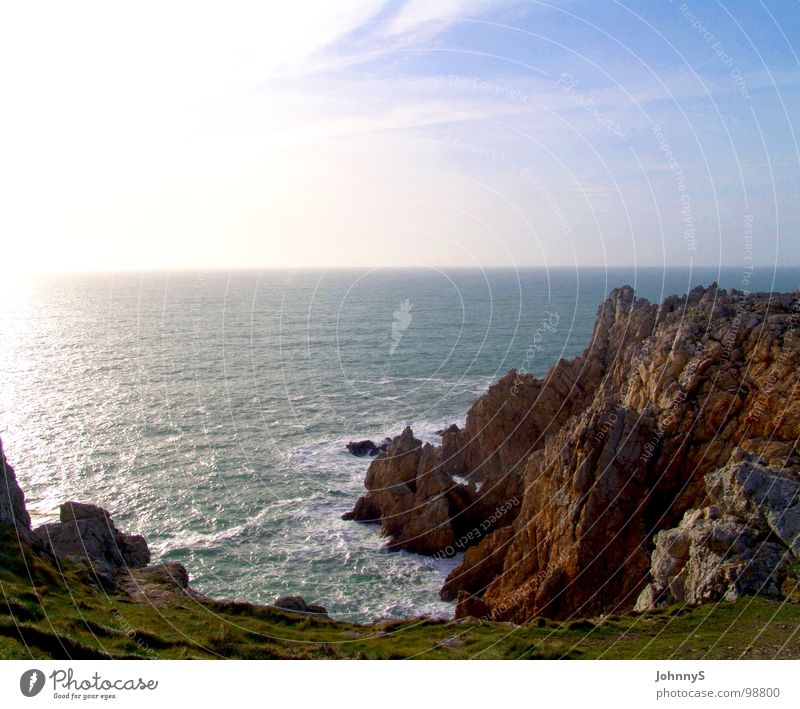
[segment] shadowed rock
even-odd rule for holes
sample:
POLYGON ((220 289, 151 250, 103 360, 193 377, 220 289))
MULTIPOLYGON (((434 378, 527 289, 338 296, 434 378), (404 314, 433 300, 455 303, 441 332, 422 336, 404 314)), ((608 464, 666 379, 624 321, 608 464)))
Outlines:
POLYGON ((142 536, 122 533, 115 527, 109 512, 95 505, 68 501, 60 506, 60 522, 42 525, 34 530, 34 537, 55 557, 84 563, 88 561, 93 569, 105 579, 118 569, 143 567, 150 563, 151 554, 146 541, 142 536))
POLYGON ((353 455, 358 457, 375 456, 382 452, 385 452, 388 447, 390 441, 387 437, 383 443, 376 445, 372 440, 352 441, 345 445, 347 449, 353 455))
POLYGON ((30 517, 25 505, 24 495, 17 481, 14 470, 6 459, 3 449, 2 440, 0 440, 0 524, 15 527, 23 536, 28 537, 30 533, 31 525, 30 517))
POLYGON ((307 604, 305 600, 299 596, 284 596, 275 600, 272 605, 278 608, 292 612, 311 614, 327 615, 327 611, 323 606, 314 604, 307 604))

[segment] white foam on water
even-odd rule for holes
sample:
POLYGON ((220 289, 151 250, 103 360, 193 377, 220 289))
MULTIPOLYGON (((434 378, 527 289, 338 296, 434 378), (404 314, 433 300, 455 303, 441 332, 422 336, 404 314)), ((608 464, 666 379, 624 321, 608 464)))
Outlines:
MULTIPOLYGON (((461 561, 463 553, 449 559, 424 556, 402 551, 386 553, 386 539, 379 536, 379 526, 341 521, 341 514, 351 509, 357 498, 365 492, 364 481, 367 469, 374 456, 356 457, 346 450, 347 439, 320 438, 288 449, 286 453, 289 468, 312 487, 317 486, 306 498, 301 498, 294 509, 288 511, 296 534, 303 533, 300 546, 309 548, 307 553, 328 569, 331 577, 309 582, 306 589, 337 618, 362 621, 367 618, 395 618, 419 615, 450 617, 455 604, 440 600, 438 593, 446 577, 461 561), (341 579, 339 584, 331 583, 333 578, 341 579), (319 482, 328 488, 320 491, 319 482)), ((466 418, 449 416, 431 420, 399 422, 365 431, 353 439, 379 442, 400 434, 406 425, 411 425, 415 436, 424 442, 441 444, 441 437, 436 432, 454 424, 463 426, 466 418)))

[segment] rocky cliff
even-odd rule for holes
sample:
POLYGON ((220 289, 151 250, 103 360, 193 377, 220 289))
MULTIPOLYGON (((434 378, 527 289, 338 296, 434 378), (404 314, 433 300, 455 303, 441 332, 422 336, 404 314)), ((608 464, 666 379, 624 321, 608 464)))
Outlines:
MULTIPOLYGON (((697 514, 688 522, 683 515, 693 509, 726 539, 720 522, 706 510, 719 485, 708 478, 750 454, 780 480, 795 479, 800 469, 797 441, 800 432, 798 294, 746 294, 710 286, 654 304, 636 298, 631 287, 616 288, 599 308, 592 339, 584 353, 571 361, 559 361, 542 380, 511 371, 470 407, 464 428, 444 431, 441 446, 420 446, 409 429, 372 463, 367 474, 367 495, 360 499, 351 517, 379 522, 392 547, 437 555, 467 549, 463 563, 448 578, 441 595, 459 599, 457 615, 481 615, 520 622, 537 615, 562 618, 630 609, 647 589, 639 605, 664 602, 670 577, 650 570, 667 539, 661 531, 699 522, 697 514)), ((773 533, 764 557, 775 560, 762 591, 771 592, 784 582, 786 554, 797 556, 797 544, 773 533)), ((729 565, 703 599, 720 598, 754 587, 740 580, 757 565, 743 562, 729 565)), ((767 528, 730 511, 724 514, 728 535, 750 529, 753 544, 764 542, 767 528)), ((776 514, 797 522, 794 504, 784 485, 776 514)), ((727 560, 726 552, 715 562, 717 566, 727 560)), ((678 594, 675 599, 698 599, 678 594)))
POLYGON ((6 459, 1 440, 0 441, 0 487, 0 525, 6 525, 14 528, 25 536, 29 535, 31 522, 30 517, 25 505, 24 495, 17 481, 14 470, 6 459))

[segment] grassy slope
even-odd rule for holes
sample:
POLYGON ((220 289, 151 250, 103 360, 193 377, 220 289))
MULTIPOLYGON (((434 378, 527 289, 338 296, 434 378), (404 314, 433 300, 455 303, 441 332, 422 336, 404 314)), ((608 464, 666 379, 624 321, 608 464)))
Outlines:
POLYGON ((78 569, 67 566, 58 569, 40 557, 21 552, 11 531, 0 528, 0 658, 92 658, 109 656, 131 658, 373 658, 377 659, 422 658, 440 659, 485 658, 693 658, 800 658, 800 603, 781 603, 760 598, 697 608, 674 608, 649 614, 616 616, 599 621, 580 620, 565 624, 541 620, 522 626, 474 621, 456 623, 422 619, 387 622, 364 626, 288 614, 268 607, 221 602, 199 603, 187 597, 179 607, 158 608, 136 603, 88 583, 78 569))

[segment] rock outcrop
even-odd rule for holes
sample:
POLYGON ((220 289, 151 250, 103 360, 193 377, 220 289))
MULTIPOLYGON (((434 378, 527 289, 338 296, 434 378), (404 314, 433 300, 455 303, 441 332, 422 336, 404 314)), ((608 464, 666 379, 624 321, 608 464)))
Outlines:
POLYGON ((790 566, 800 560, 800 478, 766 466, 752 456, 739 455, 741 459, 705 476, 710 504, 704 508, 687 511, 678 527, 656 533, 651 565, 652 582, 647 585, 638 598, 635 609, 644 611, 672 603, 683 602, 694 604, 723 600, 736 600, 744 594, 782 595, 787 582, 796 584, 790 566))
POLYGON ((376 444, 371 440, 351 441, 345 445, 347 449, 352 455, 359 457, 374 456, 387 450, 390 440, 388 438, 380 444, 376 444))
POLYGON ((0 440, 0 494, 0 524, 15 527, 25 538, 30 534, 31 522, 30 517, 25 505, 24 495, 17 481, 14 470, 6 459, 3 449, 2 440, 0 440))
POLYGON ((284 596, 278 598, 273 602, 273 606, 290 612, 320 615, 327 615, 327 611, 323 606, 314 604, 309 604, 300 596, 284 596))
POLYGON ((144 603, 154 607, 179 606, 189 598, 199 601, 207 601, 206 597, 190 587, 188 570, 181 564, 173 562, 155 564, 141 568, 129 568, 117 571, 112 578, 112 586, 125 593, 133 602, 144 603))
MULTIPOLYGON (((167 562, 150 565, 151 553, 144 536, 125 534, 117 529, 108 511, 96 505, 70 501, 61 505, 59 522, 45 524, 32 531, 22 491, 17 483, 14 471, 6 460, 0 440, 0 468, 3 478, 3 489, 0 495, 0 526, 17 528, 17 540, 31 552, 48 560, 70 565, 73 571, 77 569, 89 583, 123 594, 131 601, 157 607, 180 606, 188 599, 204 604, 219 607, 256 609, 253 605, 210 599, 191 587, 187 569, 181 563, 167 562)), ((308 603, 300 596, 286 596, 275 600, 274 607, 285 611, 328 616, 324 606, 308 603)))
MULTIPOLYGON (((786 480, 794 479, 800 460, 796 447, 800 428, 797 381, 800 364, 798 295, 728 293, 713 286, 693 289, 686 297, 671 296, 658 306, 636 297, 630 286, 613 290, 599 310, 590 346, 577 358, 558 362, 542 380, 512 370, 471 406, 464 428, 442 431, 442 446, 406 453, 401 462, 381 455, 369 467, 365 505, 397 546, 430 554, 445 541, 444 535, 432 544, 407 544, 432 530, 481 527, 490 510, 512 498, 522 502, 500 522, 468 542, 464 562, 448 578, 441 595, 461 599, 456 614, 467 614, 464 603, 495 619, 522 622, 538 614, 561 619, 630 609, 649 582, 654 534, 678 526, 688 510, 707 508, 707 475, 725 468, 739 448, 755 453, 786 480), (458 485, 453 476, 464 476, 464 505, 442 504, 458 485), (420 479, 429 476, 436 481, 428 495, 420 493, 420 479), (399 495, 390 494, 402 484, 408 489, 399 495)), ((774 525, 786 523, 779 501, 771 513, 774 525)), ((735 531, 703 515, 704 520, 721 534, 735 531)), ((734 517, 759 535, 752 518, 734 517)), ((737 487, 725 486, 729 497, 737 487)))
POLYGON ((117 570, 146 567, 152 558, 146 540, 142 536, 125 534, 116 528, 109 513, 100 507, 86 503, 66 502, 60 506, 60 522, 42 525, 34 530, 34 538, 57 559, 67 559, 84 565, 88 563, 99 576, 108 582, 117 570))
POLYGON ((798 301, 795 295, 758 295, 728 294, 714 287, 696 289, 683 298, 671 297, 658 307, 634 298, 630 288, 613 292, 599 312, 592 344, 577 361, 581 368, 574 386, 594 393, 585 410, 564 419, 554 414, 552 434, 538 454, 530 456, 525 467, 525 497, 499 575, 489 581, 481 599, 494 609, 494 617, 520 621, 539 614, 560 618, 630 609, 647 581, 652 538, 658 530, 675 526, 687 510, 704 506, 706 474, 726 465, 738 446, 753 451, 778 468, 797 468, 800 413, 795 390, 800 358, 797 327, 798 301))
POLYGON ((389 547, 393 549, 404 549, 420 553, 435 554, 452 546, 456 538, 451 522, 451 499, 456 503, 462 487, 455 484, 451 476, 445 473, 441 465, 438 449, 415 438, 408 426, 401 435, 392 440, 387 449, 371 463, 366 476, 367 495, 361 498, 352 512, 344 517, 361 521, 378 521, 381 525, 382 533, 390 538, 389 547))

